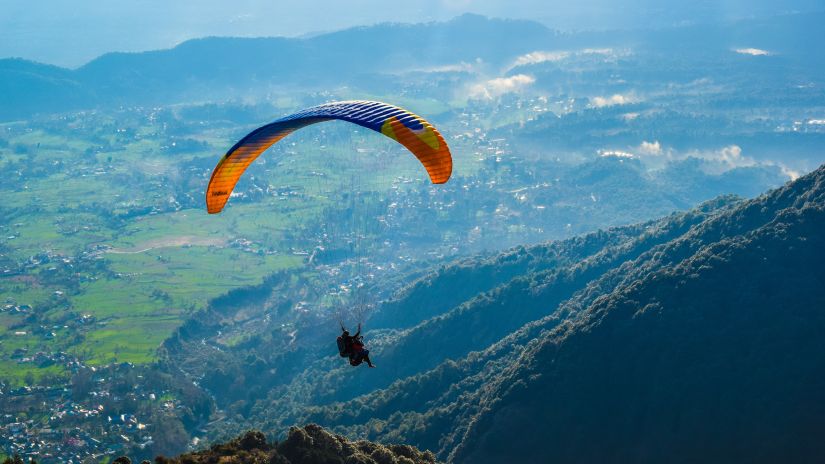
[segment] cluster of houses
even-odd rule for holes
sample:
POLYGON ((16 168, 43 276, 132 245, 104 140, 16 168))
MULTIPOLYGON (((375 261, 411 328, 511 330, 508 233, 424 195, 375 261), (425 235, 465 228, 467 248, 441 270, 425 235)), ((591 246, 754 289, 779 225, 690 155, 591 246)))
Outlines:
POLYGON ((7 303, 0 306, 0 313, 5 312, 12 314, 27 314, 32 311, 32 307, 27 304, 22 304, 18 305, 13 303, 7 303))
POLYGON ((109 392, 99 392, 95 395, 89 395, 90 400, 81 402, 69 399, 69 391, 62 388, 40 391, 29 387, 26 391, 16 390, 8 392, 6 396, 24 396, 35 397, 52 407, 36 419, 26 419, 26 413, 0 415, 0 454, 17 455, 27 461, 33 459, 42 463, 58 462, 69 463, 99 462, 107 456, 111 458, 130 450, 151 447, 154 443, 148 425, 132 414, 108 414, 102 404, 95 405, 94 401, 109 392))

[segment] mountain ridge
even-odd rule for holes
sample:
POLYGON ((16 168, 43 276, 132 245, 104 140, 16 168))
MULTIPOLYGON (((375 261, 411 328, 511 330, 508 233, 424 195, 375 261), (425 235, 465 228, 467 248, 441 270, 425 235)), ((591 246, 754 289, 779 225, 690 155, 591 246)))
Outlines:
POLYGON ((211 37, 188 40, 170 49, 135 52, 114 52, 105 54, 73 70, 15 58, 0 60, 0 118, 20 118, 47 111, 91 108, 99 106, 170 104, 202 100, 205 93, 217 98, 237 98, 298 85, 308 88, 326 89, 330 86, 352 85, 363 75, 411 70, 416 67, 446 65, 482 57, 485 61, 496 64, 516 53, 527 53, 534 44, 554 39, 555 33, 538 23, 521 20, 503 20, 468 14, 449 21, 407 25, 390 23, 344 30, 306 38, 265 37, 259 38, 211 37), (52 89, 49 98, 30 100, 22 95, 51 91, 42 81, 58 73, 72 84, 52 89), (24 75, 3 71, 16 66, 29 69, 24 75), (10 92, 19 87, 30 89, 24 94, 10 92))
POLYGON ((730 55, 736 47, 757 45, 771 50, 762 62, 778 64, 812 62, 815 68, 823 66, 820 55, 812 52, 811 46, 824 38, 820 29, 813 27, 825 13, 780 15, 772 20, 754 19, 651 30, 561 33, 534 21, 490 18, 469 13, 448 21, 412 24, 388 23, 353 28, 302 38, 272 37, 208 37, 188 40, 168 49, 137 52, 114 52, 104 54, 73 70, 16 58, 0 59, 0 118, 8 120, 54 111, 85 110, 101 107, 165 105, 213 100, 255 98, 275 92, 287 92, 294 87, 320 92, 346 87, 370 94, 399 91, 394 74, 451 68, 454 74, 470 66, 481 80, 522 71, 542 77, 542 61, 513 68, 517 58, 533 52, 575 50, 633 49, 659 60, 669 60, 671 55, 719 54, 730 55), (805 32, 801 39, 785 40, 783 33, 789 30, 805 32), (24 66, 27 72, 13 71, 24 66))
MULTIPOLYGON (((555 350, 557 360, 560 355, 560 351, 567 337, 584 336, 598 331, 600 326, 607 324, 606 318, 627 317, 634 319, 655 317, 666 310, 673 310, 679 306, 668 306, 667 301, 650 300, 650 302, 640 301, 634 296, 644 292, 645 287, 666 284, 669 280, 678 288, 690 287, 692 280, 700 281, 702 275, 714 271, 728 275, 735 274, 726 272, 725 266, 738 256, 748 256, 752 265, 759 265, 762 260, 774 260, 780 262, 780 256, 789 252, 797 260, 791 268, 784 270, 793 274, 795 278, 805 278, 805 273, 813 271, 807 278, 817 284, 821 284, 823 276, 821 271, 813 263, 816 259, 816 254, 806 253, 813 250, 822 251, 822 241, 817 239, 815 244, 810 243, 816 235, 806 235, 806 248, 800 250, 801 246, 790 245, 787 249, 771 249, 769 245, 776 245, 777 237, 780 243, 794 238, 793 233, 798 227, 810 234, 810 219, 822 220, 822 178, 817 181, 819 185, 818 206, 801 205, 797 210, 781 209, 774 219, 744 236, 744 240, 737 239, 742 236, 725 237, 716 243, 704 247, 688 259, 664 269, 664 274, 661 272, 653 273, 627 287, 622 293, 618 293, 612 300, 603 300, 593 305, 589 310, 588 316, 580 321, 580 326, 576 328, 569 327, 567 331, 560 331, 556 337, 546 337, 541 343, 534 347, 535 352, 530 355, 525 355, 525 359, 536 359, 543 355, 552 357, 555 350), (760 239, 769 243, 760 246, 760 239), (801 275, 799 267, 805 270, 801 275), (808 221, 808 228, 804 223, 808 221)), ((613 448, 608 451, 591 450, 588 454, 581 446, 581 440, 578 448, 560 446, 559 454, 555 455, 551 445, 535 448, 550 453, 542 455, 544 459, 551 456, 564 462, 575 460, 579 461, 592 462, 603 458, 626 459, 637 462, 641 461, 656 460, 656 457, 673 456, 673 448, 666 451, 662 449, 647 450, 652 455, 634 454, 628 449, 623 450, 628 454, 610 455, 622 447, 617 443, 612 443, 613 448)), ((467 435, 451 457, 454 462, 490 462, 490 454, 485 454, 483 442, 488 439, 477 431, 467 435), (484 456, 482 461, 475 460, 479 455, 484 456)), ((681 431, 689 436, 702 437, 705 441, 698 439, 699 443, 705 443, 706 447, 696 451, 694 456, 706 455, 713 450, 714 446, 719 448, 715 452, 722 453, 728 458, 738 460, 746 450, 726 448, 719 438, 715 440, 709 435, 700 433, 699 429, 703 426, 708 427, 712 422, 704 421, 700 424, 694 424, 690 432, 681 431)), ((803 394, 786 395, 785 401, 808 402, 815 408, 821 409, 821 404, 817 405, 811 392, 816 390, 816 385, 823 386, 821 375, 813 378, 816 383, 807 386, 791 385, 786 387, 793 389, 801 386, 803 394)), ((506 389, 499 397, 504 405, 514 397, 525 393, 530 386, 514 380, 509 386, 505 386, 508 383, 503 381, 499 384, 506 389), (527 385, 521 393, 512 385, 527 385)), ((761 461, 767 462, 788 452, 787 446, 797 441, 793 440, 773 449, 763 445, 761 461)), ((825 300, 822 294, 812 294, 800 296, 809 307, 820 308, 825 300)), ((809 459, 819 451, 815 444, 797 450, 796 456, 801 458, 801 462, 807 462, 806 455, 809 459)), ((812 318, 806 322, 818 327, 824 322, 822 312, 804 312, 812 318)), ((747 289, 763 298, 767 296, 774 300, 775 295, 768 295, 758 289, 768 288, 763 282, 763 285, 746 285, 747 289)), ((533 367, 525 365, 524 369, 534 372, 540 377, 548 375, 547 369, 534 363, 533 367)), ((813 350, 808 356, 818 360, 818 366, 823 362, 821 347, 814 345, 819 351, 813 350)), ((696 366, 688 360, 675 361, 671 364, 701 370, 701 366, 696 366)), ((481 415, 475 425, 479 429, 489 426, 489 419, 481 415)), ((802 330, 808 337, 809 343, 815 330, 811 328, 794 328, 798 331, 802 330)), ((749 292, 739 295, 720 295, 734 301, 738 298, 746 298, 749 292)), ((695 331, 702 331, 702 325, 708 322, 704 320, 694 321, 695 331)), ((747 370, 741 367, 733 369, 740 375, 747 377, 747 370)), ((544 440, 551 439, 552 429, 541 434, 544 440)), ((698 376, 688 376, 680 380, 690 384, 689 377, 695 383, 698 376)), ((756 389, 769 387, 766 381, 751 387, 756 389)), ((690 307, 690 299, 680 299, 680 304, 690 307)), ((770 440, 754 440, 754 446, 765 443, 770 443, 770 440)), ((804 435, 810 433, 812 429, 803 427, 799 432, 804 435)), ((643 407, 641 400, 632 402, 634 407, 643 407)), ((798 354, 804 353, 808 346, 793 351, 798 354)), ((809 417, 809 427, 817 421, 809 417)), ((756 403, 768 400, 768 404, 774 404, 767 397, 756 403)), ((543 393, 544 398, 554 398, 548 393, 543 393)), ((750 405, 754 410, 760 407, 755 403, 750 405)), ((769 428, 778 431, 782 427, 775 426, 769 428)), ((532 446, 526 445, 521 449, 530 450, 532 446)), ((530 405, 538 407, 539 403, 532 401, 530 405)), ((690 455, 687 449, 680 449, 681 452, 690 455)), ((773 411, 780 416, 777 420, 782 420, 781 412, 773 411)), ((782 281, 778 276, 773 275, 776 281, 782 281)), ((701 409, 701 402, 693 405, 701 409)), ((734 397, 730 396, 726 399, 732 402, 734 397)), ((499 441, 503 438, 498 435, 495 441, 499 441)), ((554 379, 563 383, 557 375, 554 379)), ((780 191, 778 196, 781 198, 784 191, 780 191)), ((783 346, 783 348, 790 349, 794 346, 783 346)), ((667 349, 666 345, 656 345, 667 349)), ((581 364, 585 365, 586 361, 580 360, 581 364)), ((681 460, 689 461, 689 458, 682 458, 681 460)), ((754 315, 745 315, 746 319, 754 315)), ((544 407, 552 409, 553 405, 544 407)), ((723 314, 716 317, 727 317, 723 314)), ((697 312, 701 311, 693 305, 697 312)), ((706 310, 701 314, 709 314, 706 310)), ((808 195, 802 195, 800 200, 808 195)), ((748 326, 745 330, 754 328, 748 326)), ((609 379, 605 378, 606 382, 610 383, 609 379)), ((727 387, 722 383, 721 388, 727 387)), ((591 424, 594 429, 599 428, 591 424)), ((769 314, 759 315, 765 317, 769 314)), ((761 359, 757 359, 758 365, 761 359)), ((541 366, 547 366, 546 362, 541 366)), ((785 441, 789 438, 785 435, 785 441)), ((772 281, 771 285, 777 284, 772 281)))

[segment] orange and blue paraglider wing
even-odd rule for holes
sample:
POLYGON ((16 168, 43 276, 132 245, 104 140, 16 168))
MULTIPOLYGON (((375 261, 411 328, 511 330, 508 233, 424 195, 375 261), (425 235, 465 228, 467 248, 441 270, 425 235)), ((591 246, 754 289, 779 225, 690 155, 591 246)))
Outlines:
POLYGON ((334 119, 350 122, 381 133, 397 141, 408 149, 423 165, 433 183, 440 184, 447 182, 452 172, 452 161, 449 149, 444 139, 438 131, 424 119, 404 109, 380 102, 364 101, 344 101, 325 104, 303 110, 256 129, 236 143, 219 162, 213 172, 206 193, 207 210, 211 214, 220 212, 223 208, 242 174, 259 155, 271 146, 294 131, 311 124, 334 119))

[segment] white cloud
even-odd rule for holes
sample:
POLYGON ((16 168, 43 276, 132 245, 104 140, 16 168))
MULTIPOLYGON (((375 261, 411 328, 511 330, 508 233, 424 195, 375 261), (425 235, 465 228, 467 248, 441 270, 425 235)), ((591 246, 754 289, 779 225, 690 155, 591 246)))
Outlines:
POLYGON ((650 169, 657 169, 664 168, 668 163, 692 158, 702 160, 701 169, 708 174, 720 174, 736 168, 762 166, 776 166, 791 180, 798 178, 801 173, 786 166, 780 162, 758 161, 744 154, 740 146, 733 144, 716 149, 706 150, 694 150, 681 152, 662 144, 657 140, 651 141, 642 141, 638 146, 628 147, 624 150, 614 149, 602 149, 597 151, 598 155, 602 157, 633 158, 640 160, 650 169))
POLYGON ((434 72, 474 72, 476 67, 474 64, 463 62, 458 63, 450 65, 446 65, 432 68, 434 72))
POLYGON ((779 165, 782 172, 784 174, 792 181, 798 179, 801 175, 800 171, 794 170, 780 163, 779 165))
POLYGON ((698 158, 705 161, 705 170, 710 173, 721 173, 735 168, 756 166, 758 163, 752 158, 743 155, 741 147, 737 145, 733 144, 721 148, 717 150, 696 150, 686 153, 685 156, 679 156, 679 159, 689 157, 698 158))
POLYGON ((472 73, 477 71, 477 68, 483 64, 479 59, 474 63, 462 62, 450 64, 436 66, 410 69, 414 72, 425 72, 429 73, 432 72, 436 73, 449 72, 463 72, 472 73))
POLYGON ((756 165, 753 159, 742 155, 742 149, 737 145, 729 145, 716 151, 704 153, 705 159, 718 162, 731 168, 756 165))
POLYGON ((619 150, 599 150, 598 153, 600 157, 630 158, 631 159, 637 157, 632 153, 619 150))
POLYGON ((635 102, 637 100, 633 97, 628 95, 615 94, 608 97, 602 97, 598 96, 590 99, 591 105, 598 108, 603 107, 617 105, 622 105, 635 102))
POLYGON ((800 176, 799 172, 786 166, 782 162, 768 161, 757 161, 750 157, 743 155, 741 147, 737 145, 733 144, 716 150, 710 151, 694 151, 687 154, 687 157, 701 158, 705 161, 704 166, 705 171, 711 173, 721 173, 735 168, 761 166, 775 166, 779 168, 783 174, 787 176, 790 180, 794 180, 800 176))
POLYGON ((570 52, 564 51, 536 51, 519 56, 508 69, 511 69, 523 65, 536 64, 544 62, 558 62, 570 56, 570 52))
POLYGON ((626 150, 614 149, 602 149, 597 151, 598 155, 602 157, 634 158, 643 160, 648 163, 654 165, 659 165, 666 162, 671 159, 675 159, 673 150, 669 148, 665 149, 658 140, 652 142, 644 141, 638 146, 634 147, 630 147, 626 150))
POLYGON ((733 50, 737 53, 754 56, 766 56, 771 54, 769 51, 761 49, 755 48, 741 48, 733 50))
POLYGON ((663 154, 662 146, 658 140, 657 141, 651 142, 643 141, 637 150, 640 154, 644 155, 655 156, 659 156, 663 154))
POLYGON ((588 54, 603 55, 607 56, 614 55, 615 53, 614 49, 610 48, 586 48, 581 51, 582 54, 588 54))
POLYGON ((626 49, 598 48, 585 48, 585 49, 569 51, 565 50, 545 51, 535 51, 517 57, 504 71, 508 71, 520 66, 537 64, 547 62, 559 62, 571 58, 586 56, 598 55, 601 59, 606 61, 630 54, 630 50, 626 49))
POLYGON ((479 99, 492 99, 508 93, 521 91, 535 82, 535 78, 531 76, 523 74, 519 74, 507 77, 493 79, 471 86, 469 92, 469 97, 479 99))

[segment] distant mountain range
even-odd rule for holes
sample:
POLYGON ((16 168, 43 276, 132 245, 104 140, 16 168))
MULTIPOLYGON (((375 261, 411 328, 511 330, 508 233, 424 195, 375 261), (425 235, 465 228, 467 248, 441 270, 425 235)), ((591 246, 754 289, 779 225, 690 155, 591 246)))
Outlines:
POLYGON ((34 114, 125 105, 144 106, 246 97, 258 99, 270 92, 287 92, 291 89, 324 90, 352 86, 376 93, 408 71, 461 72, 461 64, 472 64, 494 76, 503 71, 519 56, 533 51, 574 49, 584 47, 632 47, 637 50, 677 53, 692 59, 736 47, 760 47, 821 64, 824 58, 817 48, 824 38, 821 25, 824 14, 793 15, 720 24, 700 25, 650 30, 561 34, 532 21, 491 19, 469 13, 447 22, 419 24, 386 24, 357 28, 305 38, 207 38, 187 41, 172 49, 137 53, 109 53, 73 70, 17 59, 0 59, 0 120, 27 118, 34 114))
POLYGON ((266 430, 279 431, 289 425, 316 422, 348 436, 393 443, 410 443, 455 463, 520 462, 816 462, 825 452, 820 435, 825 426, 825 342, 825 267, 820 263, 825 255, 825 167, 751 201, 723 197, 690 211, 643 224, 606 230, 559 242, 520 248, 493 257, 467 260, 443 268, 415 282, 368 321, 368 340, 379 368, 368 372, 340 367, 320 350, 313 365, 248 406, 251 421, 266 430))
POLYGON ((252 90, 262 92, 269 88, 283 90, 294 88, 310 89, 351 84, 364 74, 379 73, 393 74, 423 67, 452 64, 478 58, 499 65, 505 58, 530 51, 540 44, 550 43, 556 34, 536 22, 489 19, 474 15, 465 15, 448 22, 411 25, 389 24, 358 28, 306 38, 207 38, 187 41, 172 49, 139 53, 112 53, 104 55, 75 70, 70 70, 17 59, 0 60, 0 118, 25 117, 34 113, 93 107, 99 105, 151 105, 244 95, 252 90))

